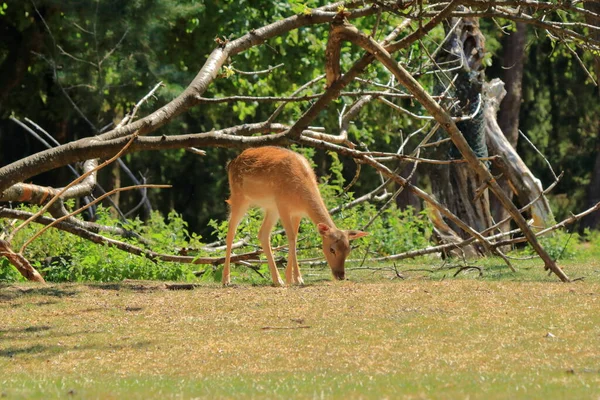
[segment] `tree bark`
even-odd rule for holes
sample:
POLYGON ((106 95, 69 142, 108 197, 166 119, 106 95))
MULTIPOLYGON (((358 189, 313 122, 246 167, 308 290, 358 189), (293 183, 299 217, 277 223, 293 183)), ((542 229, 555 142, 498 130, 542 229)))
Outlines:
POLYGON ((13 266, 27 279, 34 282, 45 283, 44 279, 39 273, 29 262, 25 257, 18 253, 15 253, 11 248, 10 243, 4 240, 0 240, 0 256, 6 257, 13 266))
MULTIPOLYGON (((174 99, 149 115, 130 124, 116 128, 93 138, 88 138, 89 143, 103 141, 108 142, 126 137, 136 132, 141 136, 155 131, 200 102, 200 98, 217 76, 220 68, 228 59, 252 47, 263 43, 269 39, 301 27, 330 22, 338 13, 337 9, 340 4, 331 4, 320 8, 312 9, 310 15, 295 15, 253 30, 240 38, 230 41, 223 41, 213 50, 196 76, 185 90, 174 99)), ((57 153, 65 150, 71 144, 67 144, 35 154, 8 165, 0 167, 0 193, 16 183, 24 181, 30 177, 65 164, 57 153)), ((317 116, 321 109, 311 107, 312 112, 302 116, 287 134, 292 139, 297 139, 305 127, 317 116)), ((447 7, 447 12, 441 12, 420 30, 406 37, 412 39, 420 38, 437 25, 453 8, 447 7)), ((362 17, 378 13, 378 8, 371 7, 349 12, 345 17, 349 19, 362 17)), ((344 85, 340 85, 339 90, 331 90, 318 101, 326 104, 338 96, 344 85)), ((356 65, 357 75, 373 61, 374 57, 368 56, 356 65)), ((395 43, 398 50, 413 43, 401 40, 395 43)), ((85 159, 97 158, 93 155, 85 159)))
MULTIPOLYGON (((120 167, 119 162, 112 164, 109 179, 109 187, 112 189, 116 189, 121 187, 121 180, 120 167)), ((116 208, 120 208, 120 192, 116 192, 112 197, 112 200, 115 208, 110 209, 111 215, 116 218, 118 216, 116 208)))
POLYGON ((28 67, 33 57, 35 52, 38 52, 42 45, 43 34, 38 29, 38 23, 32 23, 25 31, 19 32, 17 28, 11 25, 5 25, 0 29, 0 33, 9 48, 8 54, 0 66, 0 111, 3 104, 9 96, 12 89, 18 86, 25 76, 28 67))
MULTIPOLYGON (((338 5, 329 5, 336 12, 317 9, 252 31, 237 40, 218 39, 219 44, 188 88, 174 100, 141 120, 96 137, 74 142, 24 159, 0 169, 0 193, 46 168, 51 169, 70 159, 91 159, 99 156, 98 151, 111 156, 126 143, 134 132, 136 137, 128 151, 137 151, 164 148, 195 147, 199 144, 227 147, 244 147, 263 144, 283 144, 298 143, 323 148, 330 146, 340 152, 353 153, 363 162, 374 167, 430 204, 434 204, 443 216, 474 237, 491 254, 495 246, 478 231, 490 225, 489 210, 487 203, 487 188, 494 192, 508 210, 527 239, 542 258, 547 268, 553 271, 565 282, 568 278, 542 248, 520 213, 500 189, 496 180, 478 157, 487 155, 485 137, 482 133, 484 122, 481 88, 484 78, 480 72, 483 49, 483 38, 478 29, 477 20, 464 15, 451 43, 458 51, 444 49, 457 57, 464 69, 452 85, 454 96, 459 99, 458 108, 451 110, 454 116, 470 116, 469 121, 456 123, 443 106, 438 103, 390 53, 413 43, 441 21, 459 4, 457 0, 440 4, 445 7, 441 13, 436 6, 429 9, 434 18, 426 24, 420 22, 414 32, 395 42, 395 36, 404 30, 393 29, 393 38, 379 42, 347 22, 346 18, 378 14, 382 12, 379 8, 391 3, 384 2, 352 11, 338 5), (165 124, 191 107, 204 101, 202 95, 218 75, 219 68, 232 56, 292 29, 318 23, 332 22, 331 46, 339 46, 336 35, 365 49, 368 53, 343 74, 339 68, 338 48, 328 52, 328 85, 324 94, 316 101, 289 127, 276 128, 273 120, 194 135, 143 137, 165 124), (347 148, 328 143, 326 135, 303 134, 310 125, 330 102, 340 97, 341 91, 375 59, 381 62, 430 114, 453 142, 455 149, 449 149, 455 158, 462 157, 469 167, 455 170, 453 176, 457 192, 464 200, 457 209, 473 207, 462 214, 465 220, 484 221, 480 227, 476 221, 470 226, 456 216, 434 198, 415 187, 372 157, 347 148), (268 136, 243 136, 243 133, 270 133, 268 136)), ((523 19, 532 18, 520 9, 517 17, 523 19)), ((416 7, 416 18, 422 16, 423 8, 416 7)), ((402 6, 401 2, 395 4, 395 13, 402 6)), ((485 8, 495 12, 495 8, 485 4, 485 8)), ((454 70, 448 70, 442 75, 449 76, 454 70)), ((548 26, 549 31, 557 27, 548 26)))
MULTIPOLYGON (((473 150, 473 144, 469 143, 448 113, 422 87, 407 71, 390 56, 389 52, 371 38, 364 34, 354 27, 342 26, 352 37, 354 43, 364 48, 376 57, 396 78, 423 106, 435 119, 446 132, 460 153, 484 183, 483 188, 488 187, 496 195, 506 208, 531 246, 544 262, 546 270, 552 271, 564 282, 570 282, 569 278, 543 248, 538 241, 535 235, 515 205, 504 195, 495 179, 473 150)), ((465 231, 469 231, 478 238, 479 242, 485 246, 487 251, 493 252, 501 256, 502 254, 493 249, 489 241, 479 233, 459 219, 465 231)), ((473 46, 473 40, 469 39, 469 62, 477 53, 477 46, 473 46)), ((447 212, 448 217, 453 213, 447 212)), ((398 179, 397 174, 394 179, 398 179)))
MULTIPOLYGON (((403 210, 409 207, 411 207, 415 213, 421 212, 422 208, 420 199, 408 190, 403 190, 396 198, 396 204, 399 209, 403 210)), ((412 169, 413 165, 406 165, 399 173, 399 175, 407 177, 411 174, 412 169)), ((415 185, 417 184, 418 174, 418 170, 416 170, 408 180, 409 183, 415 185)), ((396 185, 397 189, 399 189, 400 185, 396 185)))
MULTIPOLYGON (((587 192, 587 208, 591 207, 600 201, 600 126, 598 129, 598 138, 596 148, 596 157, 591 179, 587 192)), ((600 226, 600 213, 592 213, 583 218, 581 225, 581 231, 586 228, 593 229, 598 229, 600 226)))
MULTIPOLYGON (((459 99, 459 106, 451 110, 452 116, 473 115, 472 119, 456 124, 473 150, 478 157, 486 157, 488 153, 485 139, 483 107, 481 107, 481 97, 484 78, 481 61, 484 51, 484 38, 479 29, 478 20, 474 18, 466 18, 460 21, 454 18, 444 25, 448 36, 442 50, 436 58, 438 65, 449 61, 462 62, 462 67, 457 73, 457 77, 453 84, 449 83, 447 73, 437 74, 440 80, 451 87, 450 93, 459 99)), ((493 224, 490 212, 488 190, 478 190, 482 185, 482 180, 468 164, 451 164, 433 167, 432 186, 434 194, 458 217, 476 230, 481 232, 493 224)), ((440 146, 437 152, 445 152, 440 157, 460 158, 461 154, 453 144, 446 147, 440 146)), ((457 226, 449 221, 449 226, 465 237, 465 232, 459 232, 457 226)), ((441 94, 447 87, 439 84, 435 91, 441 94)), ((447 133, 440 129, 440 134, 446 137, 447 133)))
MULTIPOLYGON (((530 210, 534 222, 534 226, 544 228, 554 224, 554 217, 548 201, 543 195, 543 189, 540 181, 533 174, 523 161, 500 128, 496 120, 497 106, 504 95, 503 84, 497 78, 485 84, 484 96, 485 100, 484 112, 487 144, 492 154, 502 156, 495 164, 496 169, 502 176, 502 180, 499 179, 499 186, 502 181, 508 189, 507 197, 512 198, 514 192, 522 205, 535 201, 530 210)), ((510 227, 510 222, 500 225, 505 228, 510 227)), ((501 204, 497 202, 499 207, 505 210, 501 204)), ((509 216, 507 211, 503 219, 509 216)), ((504 232, 509 231, 501 228, 504 232)))
POLYGON ((523 23, 517 23, 515 32, 505 38, 503 49, 502 67, 504 72, 502 79, 505 85, 506 95, 500 104, 500 108, 498 114, 498 124, 512 146, 516 148, 518 140, 519 114, 522 96, 522 82, 524 66, 527 25, 523 23))

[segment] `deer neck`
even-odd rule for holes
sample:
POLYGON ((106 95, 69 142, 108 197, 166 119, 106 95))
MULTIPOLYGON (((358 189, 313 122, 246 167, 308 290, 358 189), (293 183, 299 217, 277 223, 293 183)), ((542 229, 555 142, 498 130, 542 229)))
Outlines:
POLYGON ((332 227, 336 227, 319 193, 311 197, 307 203, 307 212, 308 216, 312 221, 316 225, 320 223, 324 223, 332 227))

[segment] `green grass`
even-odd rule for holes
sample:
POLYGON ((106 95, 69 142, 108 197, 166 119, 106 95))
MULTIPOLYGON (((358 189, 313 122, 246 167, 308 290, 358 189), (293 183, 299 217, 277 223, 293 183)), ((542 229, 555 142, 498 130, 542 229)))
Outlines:
POLYGON ((539 376, 516 376, 512 374, 473 374, 469 376, 454 374, 443 376, 436 374, 427 374, 414 381, 414 376, 401 373, 386 375, 374 375, 358 373, 341 374, 324 372, 316 374, 277 374, 248 376, 214 377, 193 379, 179 379, 159 377, 90 380, 85 378, 58 379, 26 387, 16 395, 7 394, 7 398, 63 398, 70 394, 75 398, 121 398, 136 399, 159 398, 238 398, 243 397, 266 398, 436 398, 520 398, 537 399, 560 398, 593 398, 594 391, 584 379, 576 377, 564 377, 562 373, 547 372, 544 377, 546 381, 542 385, 534 382, 540 380, 539 376))
MULTIPOLYGON (((516 275, 494 260, 482 261, 483 277, 476 271, 465 271, 453 278, 456 269, 405 272, 406 280, 392 279, 392 272, 350 271, 351 282, 326 282, 326 270, 306 270, 307 287, 276 288, 243 284, 225 289, 216 284, 204 284, 191 291, 168 291, 162 282, 127 282, 116 284, 57 284, 41 287, 29 284, 6 285, 0 288, 0 396, 10 399, 51 398, 323 398, 556 399, 564 398, 597 399, 600 391, 600 262, 588 256, 561 264, 571 277, 584 276, 585 280, 563 285, 544 273, 539 261, 519 262, 516 275)), ((414 263, 398 265, 399 270, 424 268, 414 263)))

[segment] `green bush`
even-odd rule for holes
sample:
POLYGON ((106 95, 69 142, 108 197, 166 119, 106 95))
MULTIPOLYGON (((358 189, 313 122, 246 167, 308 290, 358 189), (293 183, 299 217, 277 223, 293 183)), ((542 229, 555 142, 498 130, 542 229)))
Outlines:
MULTIPOLYGON (((538 238, 539 242, 548 254, 553 260, 570 259, 574 258, 577 252, 577 247, 580 242, 580 236, 576 233, 570 233, 562 230, 558 230, 547 235, 542 236, 538 238)), ((526 255, 533 255, 537 254, 529 244, 523 251, 526 255)))
MULTIPOLYGON (((104 245, 99 245, 62 231, 50 229, 35 240, 27 247, 25 255, 49 282, 116 281, 131 279, 189 281, 199 279, 220 282, 222 267, 166 262, 135 255, 104 245), (201 274, 197 279, 193 272, 199 270, 201 274)), ((400 210, 393 204, 373 220, 368 229, 369 235, 356 241, 350 259, 361 260, 367 251, 366 258, 390 255, 429 246, 433 227, 424 212, 417 213, 411 208, 400 210)), ((186 223, 178 213, 172 211, 166 218, 155 211, 146 223, 135 219, 126 228, 139 234, 151 243, 147 246, 135 239, 115 238, 165 254, 177 254, 181 248, 195 249, 198 256, 223 256, 225 251, 211 253, 200 251, 204 245, 198 235, 188 232, 186 223)), ((540 242, 553 259, 572 259, 581 245, 579 236, 560 231, 540 238, 540 242)), ((353 208, 343 210, 333 216, 336 226, 345 229, 360 229, 379 213, 381 204, 364 203, 353 208)), ((300 227, 298 246, 298 259, 305 259, 317 257, 322 259, 321 242, 315 227, 308 219, 304 219, 300 227)), ((260 249, 257 234, 262 222, 260 210, 252 209, 238 226, 236 239, 246 238, 251 247, 237 252, 260 249)), ((249 283, 262 284, 271 282, 266 263, 256 267, 257 273, 247 268, 233 268, 232 275, 249 283)), ((320 187, 329 208, 353 199, 353 194, 349 192, 340 197, 341 185, 324 183, 320 187)), ((22 277, 5 258, 0 258, 0 282, 23 281, 22 277)), ((31 224, 18 232, 12 243, 16 250, 41 228, 38 224, 31 224)), ((590 254, 600 248, 600 233, 588 232, 583 238, 590 254)), ((117 226, 121 223, 111 216, 107 209, 100 207, 98 211, 98 223, 109 226, 117 226)), ((227 221, 211 220, 210 225, 220 240, 225 240, 228 225, 227 221)), ((273 248, 288 244, 280 224, 275 227, 272 237, 273 248)), ((287 259, 287 248, 275 252, 275 258, 287 259)), ((528 245, 518 253, 535 254, 528 245)), ((22 207, 26 210, 36 212, 36 207, 22 207)))
MULTIPOLYGON (((26 248, 25 256, 46 279, 53 282, 118 281, 125 279, 145 279, 186 281, 197 279, 192 272, 200 270, 200 279, 220 281, 222 267, 166 262, 128 253, 106 245, 99 245, 56 229, 49 229, 26 248)), ((368 257, 394 254, 427 246, 432 232, 431 224, 424 213, 414 213, 412 209, 400 210, 393 204, 374 219, 368 229, 370 235, 353 243, 355 249, 351 258, 362 259, 368 250, 368 257)), ((225 252, 217 253, 202 252, 201 237, 188 231, 186 222, 176 211, 171 211, 166 218, 157 212, 153 213, 148 221, 134 220, 122 227, 137 233, 151 243, 147 246, 135 239, 113 238, 165 254, 177 254, 181 248, 194 249, 193 253, 199 256, 222 256, 225 252)), ((340 206, 353 199, 353 192, 345 193, 343 187, 342 164, 335 153, 330 153, 332 160, 331 173, 319 187, 328 207, 340 206)), ((345 209, 333 216, 337 226, 343 229, 362 229, 379 211, 381 204, 364 203, 351 209, 345 209)), ((322 257, 321 241, 315 227, 307 218, 301 223, 298 244, 298 259, 322 257)), ((251 248, 242 250, 260 249, 257 233, 262 222, 262 216, 260 210, 252 209, 242 221, 237 230, 236 238, 247 238, 251 248)), ((252 282, 265 283, 270 280, 267 264, 262 264, 256 268, 259 274, 246 268, 234 268, 232 273, 252 282)), ((18 248, 28 239, 41 229, 38 224, 30 224, 18 233, 12 242, 14 248, 18 248)), ((6 259, 1 259, 0 264, 0 281, 13 281, 22 279, 6 259)), ((122 226, 120 222, 112 216, 106 208, 99 207, 97 211, 97 223, 108 226, 122 226)), ((210 220, 209 224, 221 240, 225 239, 228 226, 227 221, 210 220)), ((272 235, 273 248, 287 244, 287 240, 279 224, 272 235)), ((277 252, 276 256, 287 260, 287 249, 277 252)), ((38 207, 22 207, 27 211, 36 212, 38 207)), ((104 232, 104 236, 113 237, 104 232)))
MULTIPOLYGON (((49 281, 55 282, 108 281, 119 281, 125 279, 189 280, 194 278, 193 271, 197 269, 197 265, 165 262, 131 254, 106 245, 99 245, 62 231, 55 229, 49 229, 29 245, 25 252, 25 256, 40 273, 49 281)), ((176 254, 179 248, 198 245, 200 237, 188 233, 186 223, 178 213, 171 212, 166 219, 156 211, 146 223, 136 220, 124 228, 137 232, 151 242, 150 248, 158 253, 176 254)), ((17 233, 12 245, 17 249, 28 239, 41 229, 38 224, 31 224, 17 233)), ((3 259, 0 265, 0 281, 15 281, 18 275, 8 261, 3 259)), ((98 207, 98 223, 108 226, 118 226, 121 222, 111 217, 107 209, 98 207)), ((146 247, 136 239, 126 239, 112 236, 117 239, 137 246, 146 247)), ((23 207, 24 210, 35 212, 36 207, 23 207)), ((103 233, 104 236, 111 237, 112 235, 103 233)))

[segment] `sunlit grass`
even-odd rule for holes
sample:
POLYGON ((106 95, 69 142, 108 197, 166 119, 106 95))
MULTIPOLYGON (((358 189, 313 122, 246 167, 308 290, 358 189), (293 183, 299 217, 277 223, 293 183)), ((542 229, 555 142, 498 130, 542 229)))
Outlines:
MULTIPOLYGON (((597 398, 600 388, 600 285, 598 260, 584 259, 562 263, 569 276, 584 276, 586 280, 564 285, 546 274, 538 261, 519 262, 517 274, 512 273, 501 263, 494 259, 477 262, 485 270, 482 278, 477 271, 463 271, 453 279, 454 270, 404 272, 405 280, 393 279, 394 272, 350 271, 351 282, 326 282, 327 270, 306 270, 307 287, 277 288, 245 284, 223 289, 217 284, 205 284, 191 291, 170 291, 161 282, 132 282, 120 284, 52 285, 44 287, 25 284, 0 287, 0 394, 10 398, 186 398, 292 397, 303 398, 597 398)), ((417 269, 418 263, 397 264, 399 270, 417 269)), ((430 263, 428 268, 440 268, 440 264, 430 263)))

